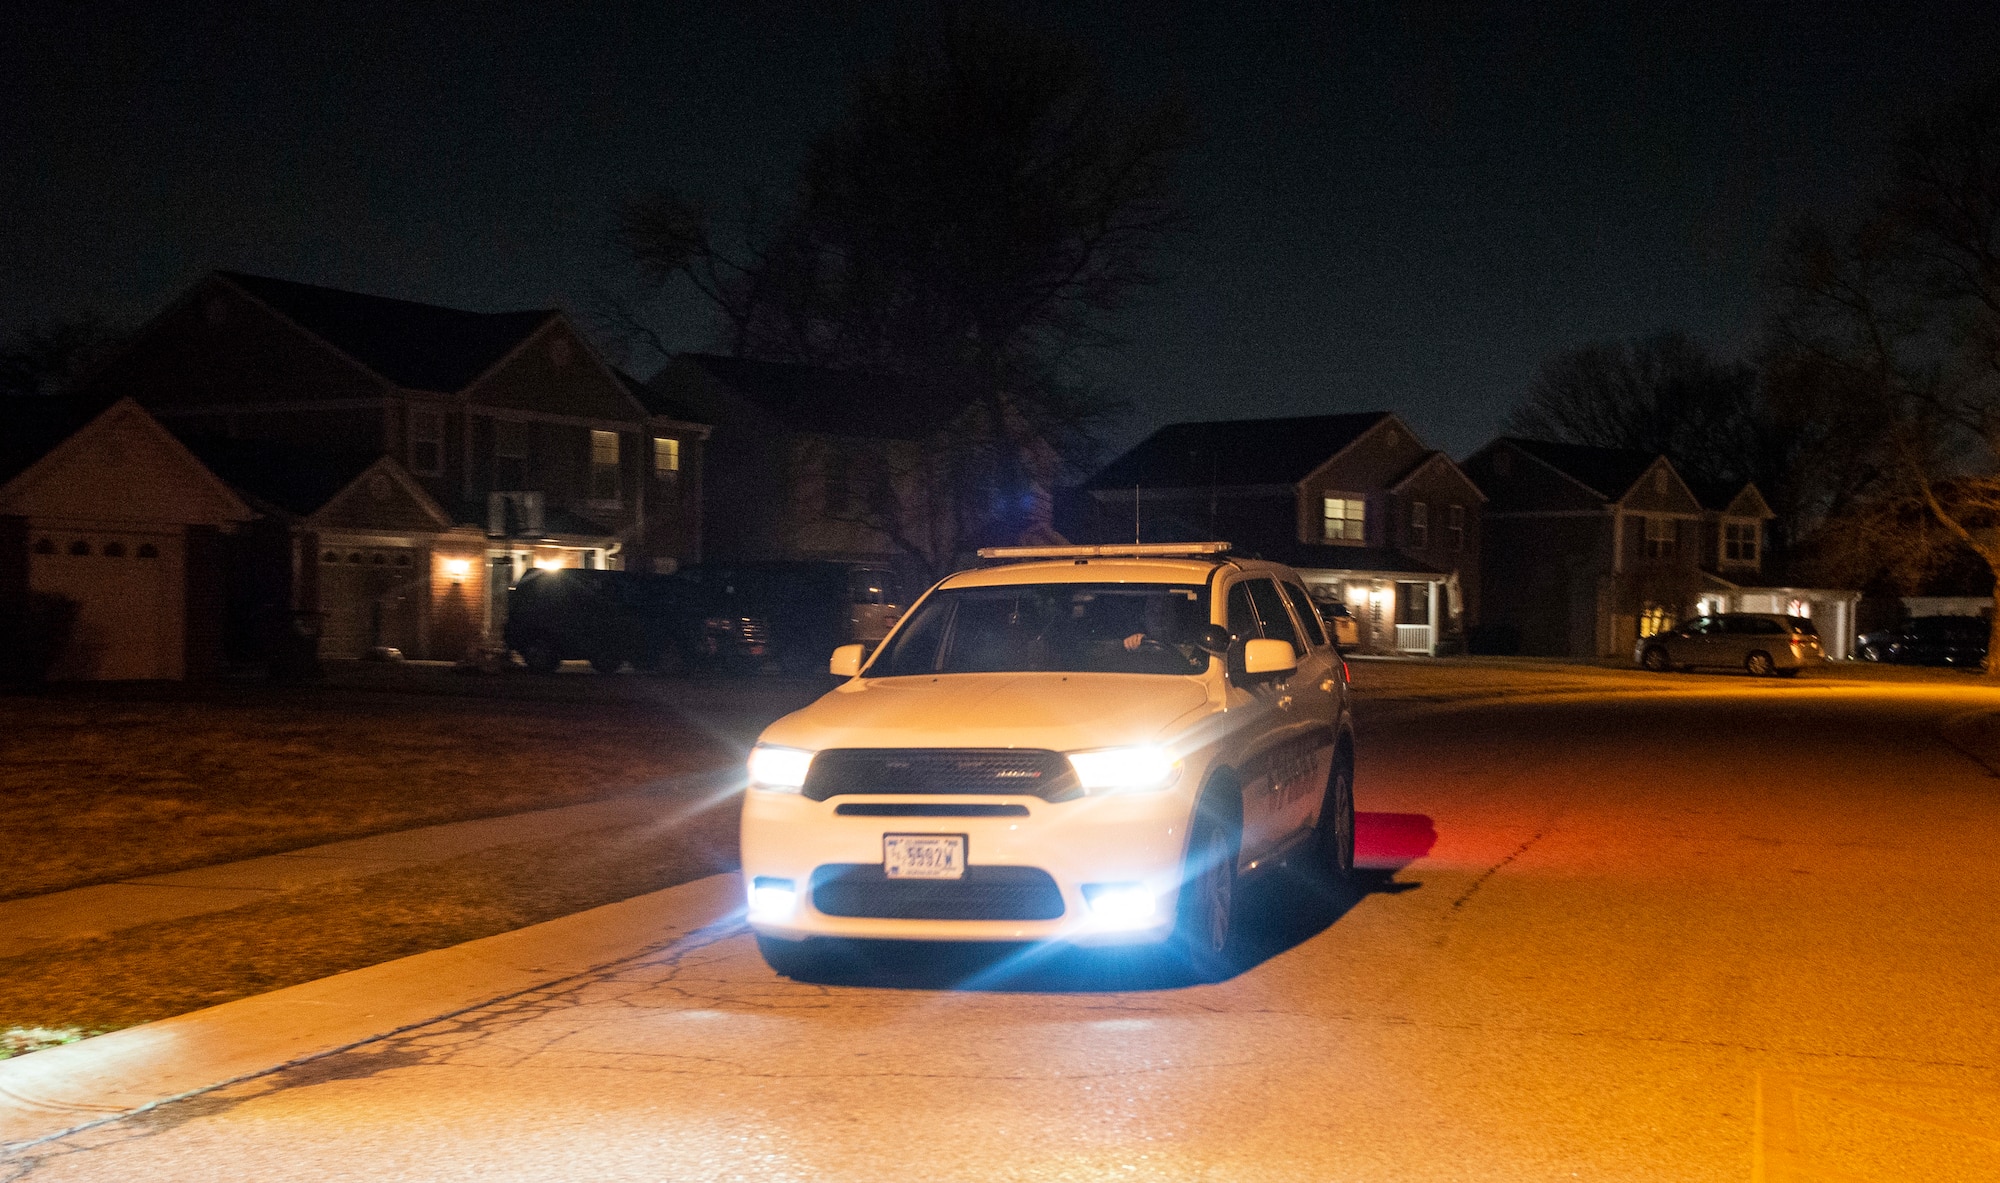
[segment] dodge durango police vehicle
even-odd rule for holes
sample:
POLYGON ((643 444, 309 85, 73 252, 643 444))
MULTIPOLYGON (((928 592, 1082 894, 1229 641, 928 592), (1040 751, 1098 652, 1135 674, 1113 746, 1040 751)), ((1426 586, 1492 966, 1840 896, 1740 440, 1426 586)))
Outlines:
POLYGON ((830 669, 848 680, 809 706, 769 725, 750 754, 740 836, 750 921, 765 959, 782 974, 808 973, 827 939, 853 938, 952 941, 1057 941, 1080 945, 1173 944, 1202 964, 1217 965, 1229 939, 1238 876, 1284 862, 1337 878, 1351 871, 1354 845, 1353 744, 1345 664, 1298 575, 1280 564, 1232 557, 1227 543, 992 548, 979 555, 999 563, 951 575, 924 594, 867 660, 859 644, 835 650, 830 669))

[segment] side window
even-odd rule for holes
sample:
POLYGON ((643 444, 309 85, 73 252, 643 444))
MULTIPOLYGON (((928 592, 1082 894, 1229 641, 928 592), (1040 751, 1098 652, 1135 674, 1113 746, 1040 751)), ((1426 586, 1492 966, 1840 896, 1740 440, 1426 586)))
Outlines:
POLYGON ((1323 647, 1327 642, 1321 625, 1317 609, 1303 588, 1291 582, 1287 581, 1280 584, 1311 644, 1315 647, 1323 647))
POLYGON ((1240 582, 1231 587, 1227 599, 1227 628, 1233 641, 1240 642, 1262 637, 1255 614, 1251 606, 1247 584, 1240 582))
POLYGON ((1246 581, 1266 638, 1285 641, 1292 646, 1296 654, 1303 655, 1304 647, 1275 583, 1267 577, 1246 581))

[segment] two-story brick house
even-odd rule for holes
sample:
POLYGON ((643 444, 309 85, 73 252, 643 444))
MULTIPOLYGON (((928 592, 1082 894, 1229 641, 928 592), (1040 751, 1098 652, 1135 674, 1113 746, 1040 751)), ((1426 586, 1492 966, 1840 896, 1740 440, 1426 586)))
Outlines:
POLYGON ((1483 554, 1485 620, 1513 631, 1522 653, 1576 657, 1628 656, 1637 638, 1679 620, 1711 584, 1702 575, 1704 505, 1667 457, 1651 453, 1503 437, 1486 445, 1464 461, 1465 469, 1488 496, 1483 554))
POLYGON ((907 588, 919 589, 982 545, 1061 541, 1050 525, 1049 482, 1030 474, 1025 502, 978 527, 955 517, 963 507, 948 470, 954 434, 970 411, 966 400, 925 392, 894 376, 700 353, 678 354, 647 382, 652 391, 714 427, 710 438, 706 554, 721 561, 822 560, 896 570, 907 588))
POLYGON ((193 286, 79 385, 84 396, 132 396, 289 529, 293 554, 281 607, 324 614, 324 654, 358 657, 377 644, 445 658, 498 633, 507 587, 531 564, 663 568, 698 557, 701 540, 701 446, 708 428, 677 414, 673 404, 611 369, 559 310, 472 312, 231 272, 216 272, 193 286))
POLYGON ((1069 530, 1099 542, 1227 540, 1240 552, 1281 560, 1298 569, 1317 599, 1344 602, 1361 623, 1364 649, 1430 653, 1479 619, 1480 547, 1483 494, 1447 456, 1430 448, 1392 412, 1172 424, 1160 429, 1097 473, 1082 488, 1086 510, 1069 530))

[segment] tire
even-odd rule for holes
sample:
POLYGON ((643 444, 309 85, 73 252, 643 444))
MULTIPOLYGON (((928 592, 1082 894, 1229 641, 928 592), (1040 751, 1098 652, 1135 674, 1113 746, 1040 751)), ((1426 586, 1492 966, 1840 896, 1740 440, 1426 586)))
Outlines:
POLYGON ((1355 822, 1353 798, 1353 758, 1344 744, 1335 754, 1315 831, 1314 853, 1318 871, 1330 880, 1337 882, 1346 881, 1353 874, 1355 849, 1355 822))
POLYGON ((1670 672, 1672 668, 1667 651, 1663 646, 1650 646, 1643 652, 1640 663, 1643 668, 1651 672, 1659 673, 1670 672))
POLYGON ((534 636, 524 640, 518 650, 527 670, 538 675, 554 674, 560 666, 562 658, 549 637, 534 636))
POLYGON ((1223 963, 1232 933, 1236 891, 1236 868, 1241 839, 1234 811, 1224 809, 1218 789, 1210 789, 1197 806, 1190 828, 1188 851, 1178 900, 1175 942, 1193 961, 1201 976, 1212 976, 1223 963))
POLYGON ((1769 654, 1763 651, 1753 651, 1745 656, 1744 665, 1746 672, 1752 676, 1770 676, 1774 674, 1775 670, 1774 664, 1769 654))
POLYGON ((811 980, 824 960, 811 940, 791 941, 758 934, 755 938, 760 955, 775 973, 796 980, 811 980))

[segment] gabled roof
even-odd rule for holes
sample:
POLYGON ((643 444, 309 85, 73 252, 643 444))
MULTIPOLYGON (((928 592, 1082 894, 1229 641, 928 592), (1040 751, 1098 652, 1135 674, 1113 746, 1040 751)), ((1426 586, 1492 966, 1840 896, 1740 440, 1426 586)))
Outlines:
POLYGON ((226 483, 265 508, 303 519, 321 509, 382 457, 380 453, 303 448, 277 441, 200 437, 184 439, 190 450, 226 483))
POLYGON ((33 465, 57 446, 102 414, 113 401, 102 398, 74 398, 58 396, 0 396, 0 484, 4 484, 33 465))
POLYGON ((1619 501, 1659 458, 1658 454, 1636 450, 1600 447, 1503 436, 1505 442, 1549 465, 1610 501, 1619 501))
MULTIPOLYGON (((677 356, 790 430, 816 434, 883 439, 921 439, 944 427, 964 409, 963 401, 942 397, 928 397, 901 378, 871 373, 697 353, 684 353, 677 356)), ((712 422, 716 416, 705 408, 689 408, 681 417, 700 422, 712 422)))
POLYGON ((700 422, 700 417, 679 400, 645 382, 641 381, 620 368, 611 367, 613 374, 630 395, 639 402, 649 415, 689 422, 700 422))
POLYGON ((1418 476, 1431 467, 1442 464, 1456 474, 1461 482, 1482 502, 1489 501, 1488 497, 1465 472, 1442 451, 1431 451, 1389 485, 1390 492, 1400 493, 1418 476))
POLYGON ((1205 488, 1211 486, 1289 485, 1303 479, 1389 415, 1386 411, 1334 415, 1179 423, 1163 427, 1100 471, 1083 485, 1086 489, 1149 488, 1205 488))
POLYGON ((1723 482, 1687 480, 1687 484, 1705 510, 1720 513, 1734 512, 1739 515, 1767 518, 1776 516, 1753 481, 1731 481, 1723 482))
POLYGON ((223 270, 218 276, 388 381, 408 389, 455 392, 470 384, 559 313, 549 309, 480 313, 223 270))

